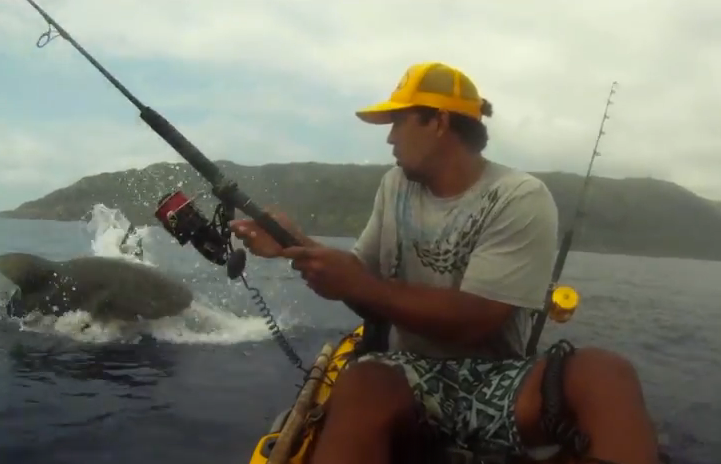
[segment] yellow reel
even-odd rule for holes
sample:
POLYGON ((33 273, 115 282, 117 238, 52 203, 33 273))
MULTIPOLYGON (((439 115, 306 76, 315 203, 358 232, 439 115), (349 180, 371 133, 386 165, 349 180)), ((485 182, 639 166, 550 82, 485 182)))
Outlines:
POLYGON ((553 290, 552 297, 552 303, 549 312, 549 317, 554 321, 558 323, 564 323, 572 318, 578 305, 579 299, 578 293, 571 286, 558 286, 553 290))

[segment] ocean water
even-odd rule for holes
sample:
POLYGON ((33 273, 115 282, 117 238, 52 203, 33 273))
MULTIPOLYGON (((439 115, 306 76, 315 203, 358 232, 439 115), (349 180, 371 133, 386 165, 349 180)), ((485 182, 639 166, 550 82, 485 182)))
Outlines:
MULTIPOLYGON (((153 337, 131 337, 122 327, 93 325, 81 332, 88 316, 79 312, 32 321, 11 320, 0 311, 0 463, 45 464, 75 463, 232 464, 247 462, 258 438, 265 432, 277 413, 291 404, 300 376, 272 340, 247 290, 226 278, 223 270, 204 261, 192 248, 175 246, 164 231, 156 227, 142 230, 148 263, 186 281, 196 294, 195 303, 181 315, 134 328, 153 337)), ((638 369, 663 444, 675 463, 718 464, 721 460, 721 315, 720 302, 721 263, 578 253, 570 253, 563 280, 579 289, 582 304, 573 320, 565 325, 549 325, 541 345, 563 336, 580 345, 596 345, 616 350, 631 359, 638 369)), ((360 321, 341 305, 319 299, 299 281, 287 263, 249 258, 247 270, 250 284, 257 287, 303 359, 309 364, 324 342, 335 341, 360 321)), ((117 245, 128 223, 120 213, 97 204, 88 222, 64 223, 49 221, 0 220, 0 253, 15 251, 34 253, 55 260, 84 255, 117 255, 117 245)), ((353 240, 324 237, 324 241, 347 249, 353 240)), ((0 292, 11 285, 0 276, 0 292)))

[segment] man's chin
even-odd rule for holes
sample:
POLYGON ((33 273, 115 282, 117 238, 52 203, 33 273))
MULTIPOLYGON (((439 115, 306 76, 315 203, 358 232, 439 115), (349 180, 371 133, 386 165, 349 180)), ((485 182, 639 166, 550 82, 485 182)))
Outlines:
POLYGON ((410 181, 415 182, 419 182, 421 181, 421 177, 418 173, 400 165, 398 165, 402 170, 406 178, 410 181))

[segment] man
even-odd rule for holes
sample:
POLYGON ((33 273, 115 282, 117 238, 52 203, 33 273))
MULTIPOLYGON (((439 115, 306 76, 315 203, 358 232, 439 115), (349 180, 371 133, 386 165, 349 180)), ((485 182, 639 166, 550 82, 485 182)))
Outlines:
MULTIPOLYGON (((298 236, 303 245, 284 250, 249 220, 234 221, 231 227, 253 253, 263 257, 288 257, 311 289, 324 298, 343 301, 389 321, 393 326, 389 352, 366 354, 340 375, 329 402, 325 423, 311 460, 313 464, 390 463, 394 444, 403 436, 420 436, 427 426, 440 441, 473 450, 481 446, 524 458, 529 448, 554 442, 542 426, 542 378, 548 361, 544 356, 525 358, 522 351, 531 308, 541 308, 551 275, 557 241, 557 209, 550 193, 540 180, 482 157, 488 138, 482 116, 491 116, 491 107, 464 73, 441 63, 424 63, 411 66, 387 101, 356 113, 366 123, 392 125, 388 138, 398 165, 385 174, 377 192, 371 217, 351 253, 327 247, 299 233, 283 215, 276 218, 298 236)), ((590 447, 575 456, 578 462, 611 462, 619 464, 649 464, 657 462, 656 438, 635 372, 628 362, 610 353, 592 349, 579 349, 567 360, 561 381, 569 416, 590 439, 590 447)))

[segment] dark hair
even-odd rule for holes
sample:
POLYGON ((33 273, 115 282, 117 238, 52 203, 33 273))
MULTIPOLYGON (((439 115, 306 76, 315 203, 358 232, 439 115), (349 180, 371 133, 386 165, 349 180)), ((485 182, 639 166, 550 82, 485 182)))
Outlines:
MULTIPOLYGON (((475 153, 481 153, 486 147, 489 139, 487 127, 481 120, 453 112, 449 112, 449 122, 450 130, 454 132, 468 149, 475 153)), ((439 110, 435 108, 424 106, 416 106, 411 109, 420 116, 419 118, 423 124, 427 124, 431 120, 437 116, 439 110)), ((483 116, 491 117, 493 113, 492 103, 484 99, 481 112, 483 116)))

